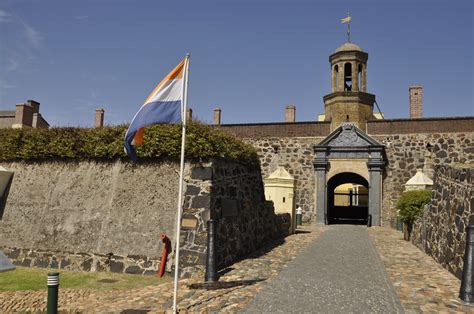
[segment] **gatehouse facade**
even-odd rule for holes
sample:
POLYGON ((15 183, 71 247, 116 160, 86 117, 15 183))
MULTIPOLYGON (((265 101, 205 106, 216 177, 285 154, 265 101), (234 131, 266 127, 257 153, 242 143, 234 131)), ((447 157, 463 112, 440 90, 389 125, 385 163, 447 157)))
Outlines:
POLYGON ((221 124, 222 109, 216 108, 214 112, 214 125, 252 144, 257 149, 261 162, 262 174, 265 179, 278 167, 283 167, 295 180, 294 205, 303 209, 303 220, 324 224, 339 223, 370 223, 374 225, 396 225, 396 203, 405 183, 421 169, 432 178, 436 167, 442 165, 474 162, 474 117, 450 117, 422 118, 422 103, 423 89, 421 85, 409 86, 408 93, 410 118, 386 119, 382 112, 373 109, 377 106, 375 95, 368 92, 368 53, 354 43, 345 43, 329 56, 330 67, 331 93, 323 97, 324 113, 319 115, 318 121, 296 122, 296 105, 288 105, 285 109, 285 122, 242 124, 221 124))

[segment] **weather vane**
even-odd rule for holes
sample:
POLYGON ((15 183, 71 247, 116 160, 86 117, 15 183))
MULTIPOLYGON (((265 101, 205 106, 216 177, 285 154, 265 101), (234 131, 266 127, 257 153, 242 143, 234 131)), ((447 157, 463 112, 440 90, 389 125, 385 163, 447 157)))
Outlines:
POLYGON ((350 13, 348 13, 346 18, 341 19, 341 23, 345 24, 346 22, 347 24, 347 32, 348 40, 349 44, 351 41, 350 24, 351 18, 350 13))

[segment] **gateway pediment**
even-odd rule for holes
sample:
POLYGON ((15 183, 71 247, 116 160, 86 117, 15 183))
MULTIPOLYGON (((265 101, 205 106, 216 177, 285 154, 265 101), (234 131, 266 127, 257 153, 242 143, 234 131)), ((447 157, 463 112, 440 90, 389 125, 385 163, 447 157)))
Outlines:
POLYGON ((352 123, 344 123, 333 132, 325 139, 320 143, 317 146, 341 147, 358 147, 379 146, 383 146, 378 142, 370 137, 360 130, 352 123))

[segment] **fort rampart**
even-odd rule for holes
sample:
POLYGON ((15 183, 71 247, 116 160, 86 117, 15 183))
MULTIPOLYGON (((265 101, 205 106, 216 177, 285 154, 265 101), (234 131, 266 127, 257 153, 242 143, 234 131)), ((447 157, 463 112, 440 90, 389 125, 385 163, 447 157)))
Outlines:
MULTIPOLYGON (((457 163, 474 163, 474 117, 432 118, 378 120, 368 121, 367 126, 368 134, 385 146, 386 164, 382 185, 383 193, 382 224, 395 226, 396 212, 396 203, 401 193, 404 189, 404 185, 416 172, 417 168, 427 168, 432 171, 435 166, 457 163)), ((222 125, 218 127, 253 145, 257 150, 262 169, 262 174, 265 178, 278 166, 283 166, 296 179, 295 202, 302 207, 305 222, 313 219, 316 211, 315 181, 313 164, 314 154, 312 146, 322 141, 329 133, 329 122, 297 122, 295 123, 278 123, 227 125, 222 125)))
POLYGON ((466 227, 474 223, 474 165, 462 167, 456 166, 440 166, 436 167, 431 203, 426 206, 423 215, 414 225, 412 233, 412 242, 460 279, 462 275, 463 262, 466 240, 466 227))
MULTIPOLYGON (((171 239, 174 249, 179 164, 169 162, 148 162, 133 164, 125 162, 59 161, 42 162, 2 162, 1 166, 15 172, 4 214, 0 221, 0 248, 18 265, 92 271, 107 271, 146 274, 152 274, 157 270, 161 259, 162 245, 159 235, 163 232, 171 239)), ((204 269, 207 236, 206 223, 209 218, 219 218, 219 264, 225 265, 278 237, 284 236, 289 225, 288 217, 274 215, 273 209, 265 205, 261 173, 257 167, 248 167, 229 162, 217 161, 198 164, 186 163, 183 230, 181 234, 183 275, 188 275, 198 269, 204 269)))

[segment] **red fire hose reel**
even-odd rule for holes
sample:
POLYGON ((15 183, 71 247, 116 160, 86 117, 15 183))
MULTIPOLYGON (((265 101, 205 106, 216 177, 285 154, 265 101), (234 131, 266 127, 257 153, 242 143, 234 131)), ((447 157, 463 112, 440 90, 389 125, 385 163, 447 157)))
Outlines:
POLYGON ((162 256, 159 270, 157 274, 160 279, 164 274, 166 266, 167 257, 168 255, 171 251, 171 242, 169 238, 167 237, 165 233, 161 233, 160 237, 163 243, 162 256))

